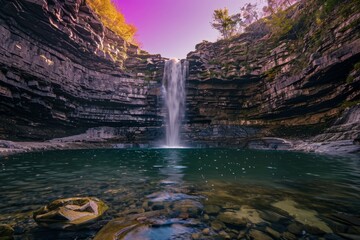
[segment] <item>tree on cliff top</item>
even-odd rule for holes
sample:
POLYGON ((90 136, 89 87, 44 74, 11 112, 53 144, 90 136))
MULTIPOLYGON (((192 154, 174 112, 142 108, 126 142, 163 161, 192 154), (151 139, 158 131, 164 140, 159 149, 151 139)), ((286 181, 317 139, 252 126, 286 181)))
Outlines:
POLYGON ((234 17, 236 19, 239 26, 238 30, 239 30, 240 33, 244 31, 246 27, 247 27, 256 21, 260 20, 259 19, 260 14, 259 13, 257 10, 257 5, 255 4, 247 3, 241 8, 239 13, 235 14, 234 17))
POLYGON ((125 40, 129 42, 135 43, 134 40, 134 36, 136 32, 135 26, 126 23, 124 15, 119 11, 111 0, 86 0, 87 5, 99 16, 104 26, 108 28, 121 37, 125 40))
POLYGON ((218 9, 214 11, 213 16, 213 22, 211 23, 212 27, 219 31, 221 33, 222 37, 226 39, 234 35, 236 31, 237 22, 236 17, 237 16, 230 16, 227 8, 223 8, 225 9, 218 9))
POLYGON ((300 1, 301 0, 267 0, 267 5, 263 9, 263 11, 257 9, 257 5, 255 4, 248 3, 243 6, 237 14, 230 16, 227 9, 218 9, 214 11, 212 24, 213 28, 219 30, 221 34, 225 39, 230 37, 237 33, 243 32, 247 27, 256 22, 262 17, 264 17, 264 21, 270 29, 273 36, 277 35, 280 36, 284 35, 292 29, 292 24, 291 20, 288 15, 287 9, 291 6, 300 1))

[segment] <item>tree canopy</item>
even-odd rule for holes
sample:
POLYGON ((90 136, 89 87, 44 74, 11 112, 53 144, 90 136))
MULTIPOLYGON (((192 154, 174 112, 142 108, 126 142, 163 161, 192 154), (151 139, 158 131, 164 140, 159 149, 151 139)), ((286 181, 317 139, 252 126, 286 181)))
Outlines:
POLYGON ((100 18, 102 22, 105 26, 124 39, 129 42, 134 43, 134 36, 136 32, 135 26, 126 23, 124 15, 119 11, 111 0, 86 0, 87 4, 100 18))
POLYGON ((226 39, 234 35, 234 34, 243 32, 248 26, 257 21, 262 17, 266 17, 265 21, 269 27, 272 33, 275 33, 281 35, 291 30, 292 25, 286 11, 287 7, 288 8, 300 0, 267 0, 267 5, 261 10, 258 9, 256 4, 248 3, 241 7, 238 13, 233 15, 229 15, 227 8, 214 10, 212 26, 217 30, 220 31, 221 36, 226 39))
POLYGON ((215 10, 213 14, 213 18, 212 27, 219 31, 223 38, 228 38, 234 35, 236 31, 237 22, 236 17, 237 16, 230 16, 227 8, 222 8, 224 9, 219 9, 215 10))

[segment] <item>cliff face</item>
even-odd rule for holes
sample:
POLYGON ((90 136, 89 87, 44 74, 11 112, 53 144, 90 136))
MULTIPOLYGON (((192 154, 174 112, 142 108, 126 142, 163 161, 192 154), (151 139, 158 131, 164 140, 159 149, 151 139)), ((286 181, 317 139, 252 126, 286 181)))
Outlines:
MULTIPOLYGON (((336 16, 327 18, 326 28, 312 23, 301 37, 286 38, 275 42, 263 26, 255 26, 246 33, 229 40, 223 40, 215 43, 205 42, 198 44, 195 51, 188 54, 187 58, 190 66, 190 74, 188 84, 188 116, 190 122, 205 126, 204 137, 198 139, 206 141, 207 131, 213 135, 226 126, 229 130, 223 135, 219 134, 218 138, 229 138, 239 135, 246 137, 250 131, 252 136, 263 136, 306 137, 319 133, 332 124, 347 107, 357 105, 360 99, 360 31, 360 14, 354 9, 345 16, 336 16)), ((341 138, 354 139, 359 133, 358 127, 350 134, 341 138)), ((298 5, 295 12, 310 11, 303 5, 298 5)), ((189 131, 190 136, 193 131, 190 123, 189 131)))
POLYGON ((123 127, 132 131, 139 131, 143 133, 147 130, 139 127, 158 126, 162 124, 162 119, 159 115, 158 92, 164 61, 160 55, 151 55, 128 43, 103 26, 99 20, 86 5, 83 0, 67 0, 63 1, 43 0, 16 0, 12 1, 0 0, 0 21, 0 139, 48 139, 83 132, 90 127, 103 126, 123 127))
MULTIPOLYGON (((48 139, 80 134, 91 128, 88 132, 99 137, 105 134, 107 139, 115 138, 122 142, 144 142, 161 139, 163 119, 160 99, 164 60, 160 55, 152 55, 125 41, 103 26, 99 19, 87 6, 83 0, 12 0, 0 0, 0 123, 0 138, 13 140, 48 139)), ((354 7, 344 16, 329 17, 325 27, 314 22, 305 28, 305 33, 300 36, 288 36, 275 40, 261 24, 252 26, 247 33, 234 38, 213 43, 205 42, 198 44, 195 51, 188 54, 190 72, 187 84, 187 122, 183 130, 184 139, 190 142, 210 142, 224 144, 246 144, 246 139, 268 136, 304 138, 317 135, 313 141, 342 140, 359 139, 359 113, 357 105, 360 97, 360 15, 354 7), (338 124, 349 116, 352 124, 338 124)), ((298 5, 295 14, 307 11, 306 6, 298 5)))

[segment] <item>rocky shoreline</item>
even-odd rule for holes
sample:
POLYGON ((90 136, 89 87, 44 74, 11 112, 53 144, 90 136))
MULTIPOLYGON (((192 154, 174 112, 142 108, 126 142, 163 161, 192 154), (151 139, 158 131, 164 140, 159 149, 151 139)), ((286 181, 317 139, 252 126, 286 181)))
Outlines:
POLYGON ((14 142, 10 141, 0 140, 0 156, 6 156, 10 155, 23 153, 36 152, 56 150, 68 150, 85 149, 108 148, 112 147, 110 144, 92 143, 83 143, 69 142, 65 143, 43 142, 14 142))
MULTIPOLYGON (((4 140, 0 140, 0 156, 6 156, 15 154, 35 152, 59 150, 100 149, 110 149, 133 148, 151 148, 161 146, 154 143, 122 143, 111 141, 107 141, 103 139, 80 139, 76 136, 74 139, 70 137, 62 139, 57 139, 41 142, 16 142, 4 140)), ((344 140, 324 142, 315 142, 299 140, 288 140, 280 138, 272 138, 268 137, 264 138, 251 139, 239 146, 229 145, 233 148, 236 147, 248 149, 281 151, 294 151, 312 153, 331 155, 353 155, 357 156, 360 155, 360 144, 351 140, 344 140)), ((193 143, 194 148, 203 147, 222 147, 198 143, 193 143)))
MULTIPOLYGON (((321 133, 310 138, 298 139, 290 139, 279 137, 263 137, 259 131, 250 127, 244 126, 228 126, 214 127, 210 125, 207 127, 194 127, 197 131, 186 125, 183 128, 182 135, 186 146, 195 147, 234 147, 263 150, 278 150, 308 152, 323 154, 337 155, 360 154, 360 141, 359 137, 360 127, 360 106, 355 106, 346 110, 328 129, 321 133)), ((149 148, 162 146, 160 140, 164 138, 162 131, 163 127, 147 128, 143 127, 123 128, 103 127, 89 128, 85 133, 61 138, 56 138, 45 141, 24 141, 20 142, 16 141, 0 140, 0 156, 38 151, 81 149, 112 148, 149 148)))

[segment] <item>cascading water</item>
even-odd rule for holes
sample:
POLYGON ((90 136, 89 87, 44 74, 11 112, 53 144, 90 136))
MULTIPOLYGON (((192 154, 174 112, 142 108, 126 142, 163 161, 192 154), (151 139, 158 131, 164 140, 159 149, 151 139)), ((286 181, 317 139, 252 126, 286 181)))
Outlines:
POLYGON ((166 110, 166 145, 169 147, 175 147, 180 146, 180 129, 183 118, 184 118, 185 100, 186 95, 185 90, 185 80, 187 76, 188 68, 188 63, 185 61, 181 61, 177 59, 172 59, 165 62, 164 74, 163 79, 163 90, 165 102, 166 110))

